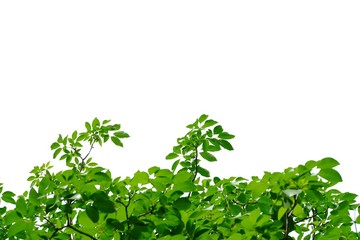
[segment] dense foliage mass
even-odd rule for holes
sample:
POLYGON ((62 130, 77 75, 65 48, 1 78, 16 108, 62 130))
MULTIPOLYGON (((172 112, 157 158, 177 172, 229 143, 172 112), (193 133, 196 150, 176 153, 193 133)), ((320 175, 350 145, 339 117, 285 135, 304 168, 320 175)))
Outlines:
POLYGON ((360 223, 360 218, 352 216, 360 210, 355 194, 336 190, 333 186, 342 181, 340 174, 334 169, 339 163, 330 157, 317 161, 309 161, 302 165, 288 168, 281 172, 265 172, 262 177, 254 177, 250 180, 239 177, 231 177, 227 179, 210 178, 210 172, 201 166, 201 161, 217 161, 214 153, 222 149, 233 150, 230 140, 235 136, 225 131, 216 121, 209 119, 207 115, 203 115, 187 127, 190 131, 183 137, 177 139, 177 144, 165 158, 173 162, 171 169, 162 169, 155 166, 145 171, 138 171, 130 178, 113 177, 110 170, 105 169, 94 162, 89 155, 95 144, 101 145, 109 140, 122 148, 124 139, 130 136, 120 129, 120 124, 111 125, 109 120, 100 122, 96 117, 91 123, 85 123, 86 130, 82 132, 75 131, 69 136, 60 136, 51 146, 54 159, 65 160, 67 168, 59 172, 51 172, 50 162, 36 167, 31 171, 29 190, 18 196, 0 186, 2 205, 0 209, 0 239, 103 239, 160 239, 164 240, 201 239, 275 239, 312 239, 321 240, 360 239, 355 223, 360 223))

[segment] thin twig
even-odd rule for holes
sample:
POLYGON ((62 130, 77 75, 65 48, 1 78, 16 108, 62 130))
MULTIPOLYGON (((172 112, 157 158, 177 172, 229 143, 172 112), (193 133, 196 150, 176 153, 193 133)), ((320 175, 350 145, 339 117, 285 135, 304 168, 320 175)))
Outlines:
POLYGON ((96 142, 93 142, 90 147, 89 152, 84 156, 86 157, 82 157, 80 153, 79 154, 80 159, 82 160, 79 171, 81 172, 83 170, 85 163, 85 161, 91 152, 94 147, 94 143, 96 142))

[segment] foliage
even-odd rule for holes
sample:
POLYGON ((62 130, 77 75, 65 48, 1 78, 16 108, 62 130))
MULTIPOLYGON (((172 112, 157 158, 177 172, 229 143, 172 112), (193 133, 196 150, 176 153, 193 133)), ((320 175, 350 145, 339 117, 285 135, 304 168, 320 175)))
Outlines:
POLYGON ((53 157, 65 161, 67 168, 57 173, 51 172, 50 162, 36 167, 31 171, 29 190, 18 196, 0 186, 0 194, 3 205, 0 209, 0 239, 159 239, 166 240, 199 239, 313 239, 319 240, 359 239, 360 235, 351 227, 360 222, 360 218, 352 219, 349 212, 360 211, 355 194, 336 190, 333 186, 342 181, 340 174, 333 168, 340 164, 334 158, 325 158, 319 161, 309 161, 302 165, 286 169, 282 172, 265 172, 262 177, 254 177, 250 180, 239 177, 231 177, 223 180, 218 177, 210 178, 210 172, 201 166, 202 161, 217 161, 215 153, 223 149, 234 150, 230 142, 235 136, 225 131, 223 127, 206 115, 201 115, 194 123, 187 126, 189 132, 183 137, 177 139, 177 144, 165 159, 173 161, 171 169, 162 169, 156 166, 150 168, 146 171, 138 171, 131 177, 121 178, 112 176, 111 172, 95 163, 90 156, 91 151, 95 144, 102 145, 110 140, 117 146, 123 147, 123 139, 130 136, 117 124, 111 125, 109 119, 101 122, 96 118, 90 123, 85 123, 86 131, 82 132, 75 131, 70 135, 60 136, 51 146, 53 157), (89 150, 84 153, 86 149, 85 144, 89 145, 89 150))

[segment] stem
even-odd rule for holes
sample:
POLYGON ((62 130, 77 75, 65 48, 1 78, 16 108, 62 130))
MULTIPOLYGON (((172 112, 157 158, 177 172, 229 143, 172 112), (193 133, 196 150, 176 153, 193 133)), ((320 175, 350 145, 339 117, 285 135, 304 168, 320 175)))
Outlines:
POLYGON ((198 173, 198 163, 199 165, 198 160, 198 148, 197 146, 193 146, 195 147, 195 155, 194 159, 195 165, 195 171, 194 176, 192 181, 193 183, 196 179, 196 177, 198 173))
POLYGON ((291 217, 292 211, 293 211, 297 204, 297 194, 294 198, 294 204, 290 210, 286 213, 285 218, 285 236, 284 240, 288 240, 289 238, 289 218, 291 217))
MULTIPOLYGON (((78 229, 73 226, 72 220, 69 215, 70 214, 66 213, 66 217, 67 221, 66 225, 59 228, 52 222, 46 217, 43 218, 47 221, 47 223, 51 225, 55 230, 52 235, 51 235, 49 239, 51 239, 56 236, 57 232, 58 232, 64 229, 65 228, 69 228, 75 231, 76 232, 86 236, 93 240, 97 240, 98 239, 94 237, 87 233, 82 231, 83 230, 78 229)), ((68 204, 71 205, 72 203, 72 201, 68 201, 68 204)), ((72 237, 74 236, 70 235, 70 239, 74 239, 72 237)))
MULTIPOLYGON (((193 183, 196 179, 198 172, 198 148, 197 150, 198 146, 197 145, 193 145, 195 149, 195 156, 193 161, 195 162, 195 169, 194 176, 192 180, 193 183)), ((191 196, 191 192, 189 192, 187 197, 189 198, 191 196)))
POLYGON ((97 239, 89 234, 82 231, 74 227, 73 225, 70 225, 66 227, 70 227, 68 228, 72 229, 77 232, 88 237, 93 240, 97 240, 97 239))
MULTIPOLYGON (((293 223, 297 223, 296 224, 303 221, 313 218, 315 218, 317 216, 321 214, 323 214, 327 212, 327 210, 323 211, 325 212, 316 213, 315 212, 312 216, 304 218, 293 223)), ((316 219, 312 219, 314 220, 316 219)))
MULTIPOLYGON (((128 231, 127 229, 128 233, 130 231, 130 226, 131 228, 129 220, 128 208, 131 202, 131 200, 135 194, 135 192, 133 196, 129 196, 129 200, 128 200, 127 204, 125 204, 121 201, 119 201, 120 204, 124 206, 125 210, 126 219, 127 223, 128 231)), ((128 234, 128 239, 130 240, 130 235, 128 234)))
POLYGON ((93 142, 90 147, 89 151, 88 152, 85 156, 86 157, 82 157, 80 153, 79 156, 82 161, 81 162, 81 163, 79 171, 81 172, 84 168, 85 163, 84 163, 87 158, 91 152, 94 147, 94 143, 96 142, 93 142))

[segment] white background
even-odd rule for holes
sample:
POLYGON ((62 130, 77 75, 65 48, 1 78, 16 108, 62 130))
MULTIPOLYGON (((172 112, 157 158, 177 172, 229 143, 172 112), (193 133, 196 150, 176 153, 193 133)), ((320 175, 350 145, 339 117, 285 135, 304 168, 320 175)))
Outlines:
POLYGON ((185 126, 204 113, 216 120, 229 132, 236 135, 233 144, 235 151, 217 154, 218 162, 204 165, 210 169, 212 175, 221 177, 262 175, 263 171, 281 171, 285 168, 330 156, 338 160, 342 165, 337 168, 345 180, 338 188, 360 194, 360 163, 360 90, 359 84, 360 70, 360 5, 358 1, 0 1, 0 180, 6 188, 19 194, 28 188, 27 177, 34 166, 51 160, 59 168, 63 165, 51 159, 52 153, 49 147, 59 133, 70 134, 74 129, 83 130, 85 121, 90 121, 95 117, 123 124, 121 128, 132 136, 124 141, 125 147, 121 149, 109 144, 102 148, 96 147, 93 155, 96 161, 113 172, 114 176, 126 176, 155 165, 169 167, 172 163, 164 159, 176 143, 176 138, 186 134, 185 126))

